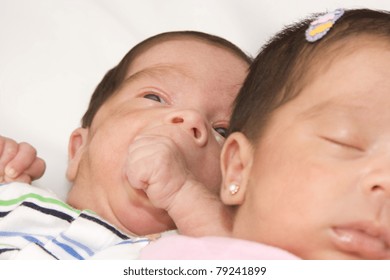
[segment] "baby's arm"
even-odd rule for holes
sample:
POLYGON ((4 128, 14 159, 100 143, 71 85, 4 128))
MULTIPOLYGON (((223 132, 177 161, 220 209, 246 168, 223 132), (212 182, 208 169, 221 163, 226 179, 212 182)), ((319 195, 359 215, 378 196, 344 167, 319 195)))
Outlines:
POLYGON ((0 183, 16 181, 22 182, 29 183, 33 180, 40 178, 43 174, 45 170, 45 162, 41 158, 37 157, 36 149, 29 144, 24 142, 18 143, 12 139, 0 136, 0 183))
POLYGON ((180 233, 193 236, 216 235, 229 235, 231 227, 231 216, 229 210, 221 202, 218 195, 212 192, 194 178, 192 174, 187 168, 185 162, 181 153, 174 142, 168 138, 160 136, 144 136, 139 138, 129 147, 128 162, 126 169, 127 177, 131 186, 135 188, 145 190, 150 200, 155 207, 165 209, 174 221, 180 233))

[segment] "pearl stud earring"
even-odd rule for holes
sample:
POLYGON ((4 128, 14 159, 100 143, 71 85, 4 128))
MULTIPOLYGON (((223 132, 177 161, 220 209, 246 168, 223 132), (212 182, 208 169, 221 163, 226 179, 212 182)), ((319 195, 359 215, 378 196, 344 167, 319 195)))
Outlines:
POLYGON ((231 183, 229 186, 229 191, 231 195, 235 195, 239 190, 239 185, 235 184, 236 183, 231 183))

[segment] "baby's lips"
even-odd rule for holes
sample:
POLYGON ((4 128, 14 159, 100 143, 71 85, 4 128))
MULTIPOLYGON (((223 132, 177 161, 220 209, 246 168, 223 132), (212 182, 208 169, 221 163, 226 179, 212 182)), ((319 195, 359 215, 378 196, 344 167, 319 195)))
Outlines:
POLYGON ((337 247, 343 251, 350 253, 354 253, 365 259, 390 259, 389 233, 387 229, 381 227, 375 226, 371 223, 357 223, 349 225, 333 227, 333 230, 335 234, 335 242, 337 247))

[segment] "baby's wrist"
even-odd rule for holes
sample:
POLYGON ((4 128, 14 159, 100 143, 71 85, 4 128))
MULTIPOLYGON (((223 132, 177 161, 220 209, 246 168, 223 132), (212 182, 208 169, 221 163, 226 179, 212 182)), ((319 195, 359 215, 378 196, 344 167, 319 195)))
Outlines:
POLYGON ((230 234, 231 226, 231 215, 230 211, 221 201, 219 197, 216 193, 213 193, 203 185, 195 180, 188 180, 175 197, 168 212, 168 213, 175 223, 179 232, 182 234, 193 236, 216 235, 222 235, 226 236, 230 234))
POLYGON ((166 210, 170 215, 173 219, 172 214, 173 216, 177 216, 179 217, 189 210, 188 205, 192 205, 192 203, 191 202, 199 191, 199 189, 204 188, 204 186, 195 180, 190 179, 185 181, 181 188, 179 188, 177 192, 173 195, 172 199, 166 210))

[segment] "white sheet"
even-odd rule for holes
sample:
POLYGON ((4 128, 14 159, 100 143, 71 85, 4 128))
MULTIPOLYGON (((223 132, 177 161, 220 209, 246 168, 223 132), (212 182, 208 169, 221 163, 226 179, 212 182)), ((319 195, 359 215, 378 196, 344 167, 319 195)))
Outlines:
POLYGON ((0 0, 0 134, 8 136, 20 141, 27 141, 37 148, 41 157, 45 158, 47 163, 47 171, 43 178, 37 181, 36 185, 50 186, 60 197, 64 198, 69 187, 64 176, 67 162, 67 144, 70 133, 79 125, 79 121, 87 106, 90 95, 106 71, 115 65, 134 44, 152 35, 165 31, 190 29, 203 31, 222 36, 232 41, 249 53, 255 55, 262 43, 284 25, 304 17, 309 13, 330 10, 343 6, 351 8, 364 7, 390 10, 390 0, 326 0, 320 1, 298 0, 293 1, 245 0, 212 0, 208 1, 192 0, 145 0, 141 1, 120 0, 0 0))

